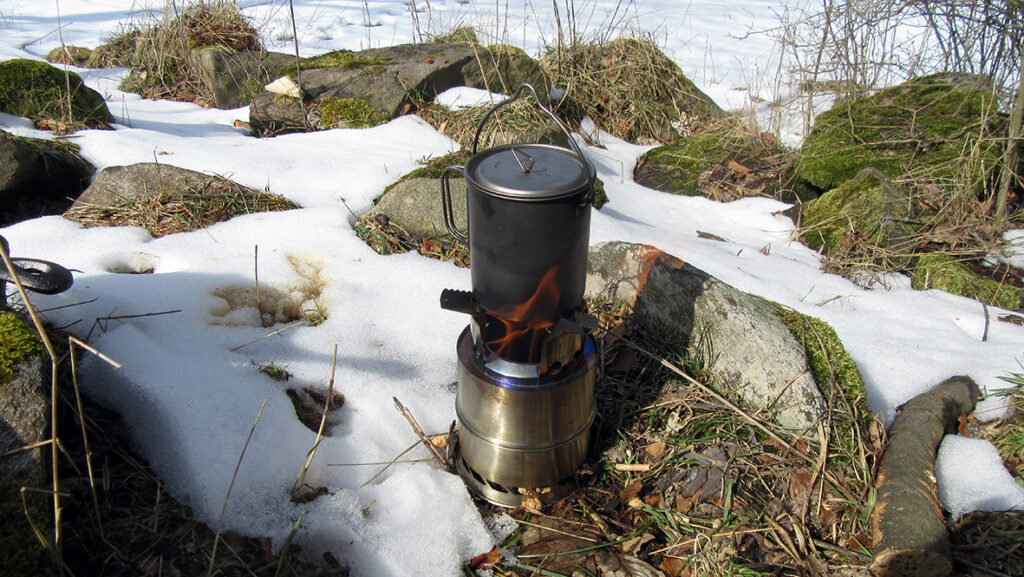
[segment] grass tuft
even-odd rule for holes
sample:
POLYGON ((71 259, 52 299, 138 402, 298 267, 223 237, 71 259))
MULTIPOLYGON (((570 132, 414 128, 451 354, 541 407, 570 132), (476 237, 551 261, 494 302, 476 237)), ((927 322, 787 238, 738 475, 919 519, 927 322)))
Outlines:
POLYGON ((210 2, 193 3, 179 14, 165 11, 162 20, 156 23, 143 20, 132 24, 127 30, 115 36, 93 52, 88 64, 93 67, 123 66, 132 70, 122 83, 122 89, 153 99, 164 99, 203 103, 212 102, 212 94, 207 94, 201 79, 201 71, 196 53, 199 49, 214 47, 233 52, 261 50, 258 32, 244 17, 236 3, 230 0, 214 0, 210 2))
POLYGON ((171 234, 197 230, 239 215, 260 212, 289 210, 300 208, 297 204, 284 197, 248 188, 226 180, 211 179, 200 185, 178 193, 165 193, 142 202, 126 199, 113 207, 86 205, 74 206, 64 216, 87 227, 102 226, 136 226, 144 228, 155 238, 171 234))

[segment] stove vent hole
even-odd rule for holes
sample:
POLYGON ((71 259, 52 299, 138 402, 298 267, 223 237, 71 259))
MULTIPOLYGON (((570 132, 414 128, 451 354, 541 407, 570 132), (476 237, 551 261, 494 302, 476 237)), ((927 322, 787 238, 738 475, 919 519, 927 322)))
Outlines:
POLYGON ((476 471, 460 456, 460 458, 464 467, 480 485, 485 485, 496 491, 507 494, 518 495, 517 487, 507 488, 493 481, 484 478, 476 471))
POLYGON ((476 481, 481 484, 485 484, 485 481, 481 475, 468 465, 464 458, 462 458, 462 463, 466 470, 469 471, 476 481))
POLYGON ((487 485, 491 488, 497 491, 504 493, 512 493, 512 491, 497 483, 490 480, 486 480, 487 485))

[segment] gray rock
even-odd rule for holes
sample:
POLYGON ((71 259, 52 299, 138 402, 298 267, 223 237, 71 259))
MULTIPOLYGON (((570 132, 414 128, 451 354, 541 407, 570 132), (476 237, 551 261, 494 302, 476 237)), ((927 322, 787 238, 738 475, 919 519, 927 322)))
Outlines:
MULTIPOLYGON (((420 177, 400 181, 387 190, 370 212, 371 215, 386 215, 391 223, 397 225, 412 235, 433 237, 447 233, 443 218, 440 185, 440 179, 420 177)), ((463 229, 466 222, 466 185, 464 180, 452 178, 451 183, 453 209, 456 223, 463 229)))
POLYGON ((43 447, 19 451, 26 446, 44 441, 49 438, 50 418, 50 362, 44 362, 42 355, 33 355, 21 363, 15 370, 15 379, 0 385, 0 454, 17 451, 0 459, 0 479, 11 479, 20 484, 35 487, 42 487, 46 479, 47 461, 43 447))
POLYGON ((127 200, 141 202, 155 198, 167 193, 179 193, 202 186, 217 177, 169 165, 153 163, 140 163, 132 165, 108 167, 98 173, 92 183, 71 206, 71 211, 88 206, 113 207, 127 200))
POLYGON ((95 171, 94 167, 77 155, 73 147, 66 147, 49 140, 16 137, 0 130, 0 227, 27 219, 50 214, 60 214, 68 208, 73 200, 84 190, 95 171))
POLYGON ((305 100, 302 104, 294 98, 265 91, 258 94, 250 105, 250 125, 257 134, 275 134, 322 128, 315 113, 308 126, 303 111, 308 115, 330 99, 355 99, 363 102, 385 121, 404 113, 406 104, 414 100, 429 99, 450 88, 464 85, 463 69, 479 50, 466 45, 408 44, 384 48, 365 50, 355 54, 361 59, 383 59, 376 64, 303 69, 301 75, 301 86, 305 100))
POLYGON ((636 318, 663 331, 691 354, 699 354, 712 363, 713 383, 720 391, 736 393, 752 406, 769 411, 782 426, 801 431, 815 425, 827 407, 807 364, 804 347, 790 331, 781 318, 784 309, 779 305, 737 290, 706 273, 651 246, 609 241, 592 247, 589 258, 586 295, 591 299, 600 297, 624 300, 633 305, 636 318))
POLYGON ((41 164, 42 157, 40 148, 30 143, 27 139, 14 137, 6 132, 0 130, 0 191, 12 189, 26 184, 41 175, 41 164))
POLYGON ((231 109, 243 106, 251 102, 255 95, 263 90, 263 86, 272 80, 280 77, 285 69, 296 64, 294 55, 272 52, 231 52, 217 48, 207 48, 200 51, 198 56, 202 74, 202 80, 208 90, 213 94, 215 107, 221 109, 231 109))

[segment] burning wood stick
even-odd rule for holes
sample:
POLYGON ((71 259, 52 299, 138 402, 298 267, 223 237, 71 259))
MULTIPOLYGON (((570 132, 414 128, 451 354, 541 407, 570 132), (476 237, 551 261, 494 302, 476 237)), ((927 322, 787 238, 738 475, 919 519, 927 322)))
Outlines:
POLYGON ((971 412, 980 396, 979 388, 970 377, 958 376, 946 380, 935 388, 912 399, 902 407, 890 430, 888 444, 876 481, 878 499, 871 518, 874 547, 874 559, 869 568, 876 577, 936 577, 948 575, 953 567, 943 511, 938 498, 934 472, 934 459, 943 435, 956 431, 959 418, 971 412))

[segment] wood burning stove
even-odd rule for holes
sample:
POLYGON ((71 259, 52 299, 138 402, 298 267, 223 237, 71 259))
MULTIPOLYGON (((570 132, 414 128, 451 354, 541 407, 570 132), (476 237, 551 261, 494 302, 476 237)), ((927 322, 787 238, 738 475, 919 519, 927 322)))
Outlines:
POLYGON ((594 392, 598 362, 592 319, 582 311, 595 173, 564 125, 540 102, 532 85, 522 84, 511 98, 498 104, 485 115, 477 131, 472 155, 464 166, 448 167, 442 175, 442 199, 447 229, 469 245, 473 291, 444 290, 441 296, 441 308, 470 314, 470 323, 456 341, 459 366, 456 410, 460 428, 457 464, 461 476, 473 491, 498 505, 517 506, 526 492, 559 498, 586 458, 595 411, 594 392), (570 149, 544 144, 511 144, 476 152, 481 132, 493 112, 521 97, 525 89, 532 93, 537 103, 569 137, 570 149), (453 172, 463 173, 467 183, 468 231, 460 233, 453 217, 449 180, 453 172))

